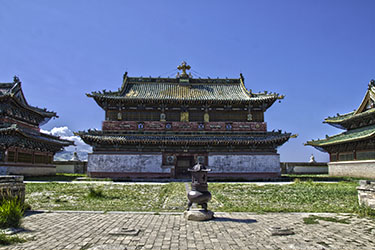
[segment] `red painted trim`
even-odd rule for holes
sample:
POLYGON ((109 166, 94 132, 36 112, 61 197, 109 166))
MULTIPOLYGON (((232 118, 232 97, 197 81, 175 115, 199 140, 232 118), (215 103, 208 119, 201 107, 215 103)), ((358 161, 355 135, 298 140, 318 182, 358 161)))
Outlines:
POLYGON ((105 131, 163 131, 227 131, 226 124, 231 124, 232 128, 230 131, 260 131, 264 132, 267 130, 267 126, 266 122, 230 122, 232 121, 224 122, 180 122, 172 121, 174 122, 160 121, 102 121, 102 130, 105 131), (140 123, 144 124, 142 129, 138 129, 138 124, 140 123), (166 125, 167 123, 171 124, 171 128, 167 130, 166 125), (199 124, 204 124, 204 128, 199 130, 199 124))

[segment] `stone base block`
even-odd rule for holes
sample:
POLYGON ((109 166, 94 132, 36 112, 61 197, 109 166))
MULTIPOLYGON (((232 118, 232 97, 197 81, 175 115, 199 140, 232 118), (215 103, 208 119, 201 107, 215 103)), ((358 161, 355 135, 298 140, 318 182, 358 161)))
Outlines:
POLYGON ((358 194, 358 200, 360 205, 364 205, 373 208, 371 209, 375 209, 375 181, 372 181, 362 180, 359 182, 360 186, 358 188, 357 186, 358 194))
POLYGON ((0 200, 6 198, 13 197, 17 197, 23 202, 24 202, 25 196, 25 185, 23 182, 24 177, 23 176, 19 176, 3 175, 5 176, 0 176, 0 200))
POLYGON ((206 210, 191 210, 189 211, 185 211, 184 213, 184 217, 186 220, 199 221, 205 221, 213 219, 215 213, 209 210, 205 211, 206 210))
POLYGON ((336 162, 332 162, 328 163, 329 169, 329 175, 334 176, 346 176, 350 177, 371 178, 375 178, 375 160, 362 160, 360 161, 350 161, 336 162))
POLYGON ((32 165, 34 164, 28 165, 20 164, 8 165, 2 164, 0 167, 0 175, 13 175, 34 176, 47 176, 56 175, 56 166, 52 165, 32 165))

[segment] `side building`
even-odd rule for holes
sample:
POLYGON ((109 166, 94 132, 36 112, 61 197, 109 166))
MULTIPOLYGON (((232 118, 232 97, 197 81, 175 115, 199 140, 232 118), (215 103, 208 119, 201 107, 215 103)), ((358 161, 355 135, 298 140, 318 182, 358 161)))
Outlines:
POLYGON ((49 121, 52 117, 57 117, 56 113, 35 107, 29 105, 26 100, 21 87, 21 83, 17 77, 14 77, 13 83, 0 83, 0 174, 33 175, 50 175, 56 173, 56 168, 53 164, 53 158, 54 154, 66 146, 73 145, 73 142, 40 132, 39 126, 44 124, 49 121))
POLYGON ((197 162, 203 163, 211 169, 210 177, 228 179, 232 178, 241 179, 272 178, 280 176, 280 163, 277 147, 289 140, 291 134, 278 131, 267 132, 267 125, 264 121, 264 112, 276 101, 284 97, 274 93, 253 93, 245 88, 243 76, 237 79, 198 79, 185 72, 191 67, 184 62, 177 68, 181 71, 176 78, 130 77, 125 73, 121 88, 117 91, 92 92, 89 96, 106 112, 101 131, 91 130, 78 132, 82 139, 93 147, 93 153, 88 156, 88 174, 93 177, 130 178, 191 178, 187 170, 197 162))
POLYGON ((328 136, 324 139, 308 141, 305 145, 310 145, 324 152, 328 152, 330 156, 329 171, 329 175, 375 178, 375 81, 371 80, 364 98, 358 108, 354 111, 343 115, 337 114, 336 116, 326 118, 323 122, 347 131, 333 136, 328 136))

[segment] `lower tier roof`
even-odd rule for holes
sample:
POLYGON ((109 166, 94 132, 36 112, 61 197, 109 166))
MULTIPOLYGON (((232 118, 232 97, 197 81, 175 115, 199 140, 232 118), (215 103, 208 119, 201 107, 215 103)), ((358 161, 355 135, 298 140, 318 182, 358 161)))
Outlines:
POLYGON ((17 147, 33 149, 42 148, 46 151, 56 152, 60 150, 65 146, 74 145, 74 142, 67 140, 60 139, 59 137, 53 136, 29 129, 23 128, 15 124, 0 124, 0 146, 7 148, 13 146, 17 147))
POLYGON ((347 131, 336 135, 331 136, 327 136, 325 139, 308 141, 305 145, 308 145, 313 146, 319 148, 323 148, 327 146, 338 144, 346 143, 367 139, 374 138, 375 136, 375 125, 370 125, 372 126, 368 126, 356 129, 350 130, 347 131))
POLYGON ((77 134, 87 143, 91 145, 94 144, 118 145, 142 143, 157 144, 173 144, 196 145, 211 145, 209 144, 217 145, 224 144, 222 145, 235 144, 251 145, 270 144, 277 146, 281 145, 287 141, 291 137, 291 133, 267 132, 262 133, 230 134, 176 134, 124 134, 118 135, 110 134, 106 134, 96 131, 94 133, 86 132, 78 132, 77 134))

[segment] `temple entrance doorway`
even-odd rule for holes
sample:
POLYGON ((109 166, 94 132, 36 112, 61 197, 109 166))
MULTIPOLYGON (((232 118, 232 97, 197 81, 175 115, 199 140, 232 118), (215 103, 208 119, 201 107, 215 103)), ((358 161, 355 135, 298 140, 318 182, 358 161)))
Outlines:
POLYGON ((190 169, 193 165, 194 161, 194 157, 192 156, 178 156, 175 170, 175 178, 178 179, 187 179, 191 178, 191 176, 188 170, 189 167, 190 169))

